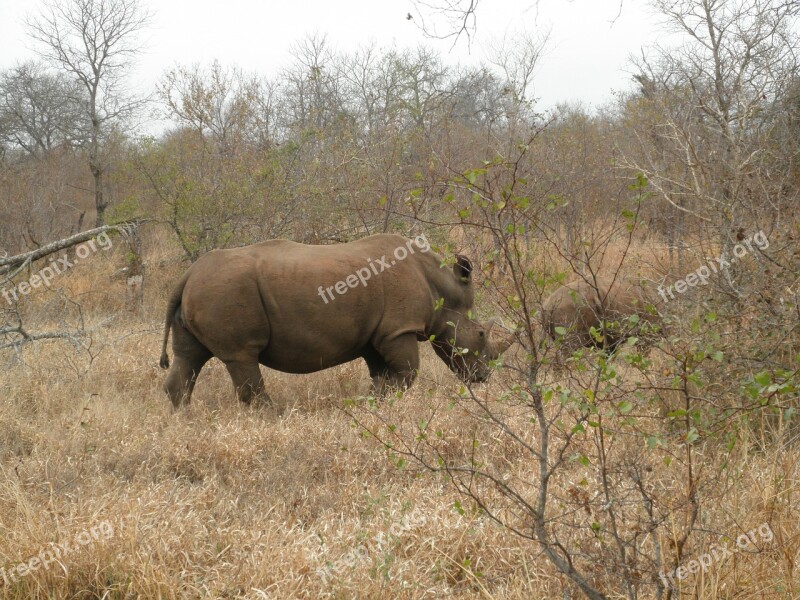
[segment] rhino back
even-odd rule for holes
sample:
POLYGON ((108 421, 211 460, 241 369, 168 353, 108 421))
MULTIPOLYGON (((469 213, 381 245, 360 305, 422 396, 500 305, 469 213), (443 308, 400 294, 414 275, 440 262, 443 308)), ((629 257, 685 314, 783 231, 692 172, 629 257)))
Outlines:
POLYGON ((654 304, 651 291, 641 286, 638 281, 626 278, 599 277, 594 281, 575 280, 557 289, 543 304, 544 323, 551 337, 556 338, 555 327, 574 328, 572 335, 578 346, 585 346, 592 342, 590 327, 598 328, 603 320, 616 320, 626 318, 634 314, 651 323, 655 323, 659 317, 650 310, 654 304))
MULTIPOLYGON (((658 315, 654 314, 651 310, 656 304, 651 288, 643 286, 639 281, 632 279, 617 280, 607 293, 606 308, 615 316, 628 316, 635 313, 646 320, 653 322, 658 319, 658 315)), ((604 287, 608 291, 609 283, 604 287)))
POLYGON ((558 288, 548 297, 543 305, 544 323, 548 332, 551 337, 556 338, 556 328, 574 328, 582 335, 588 335, 589 328, 598 324, 599 301, 595 292, 582 281, 576 281, 558 288))
POLYGON ((308 246, 295 244, 260 257, 258 264, 260 291, 271 325, 270 343, 264 357, 267 362, 282 370, 291 370, 293 365, 302 365, 302 371, 339 364, 361 356, 365 348, 402 332, 424 330, 429 316, 430 295, 424 275, 413 255, 402 261, 396 261, 391 255, 396 247, 405 243, 405 238, 386 237, 369 238, 348 244, 329 246, 308 246))

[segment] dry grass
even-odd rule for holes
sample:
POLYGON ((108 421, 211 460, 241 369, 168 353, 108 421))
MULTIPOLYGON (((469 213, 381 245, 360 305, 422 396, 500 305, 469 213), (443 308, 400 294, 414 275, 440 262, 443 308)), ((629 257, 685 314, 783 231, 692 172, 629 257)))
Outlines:
MULTIPOLYGON (((60 559, 13 582, 0 579, 1 598, 472 598, 519 599, 563 597, 564 583, 532 544, 515 537, 481 516, 463 516, 454 510, 455 495, 445 479, 409 468, 397 470, 376 440, 362 433, 342 410, 344 400, 368 391, 367 371, 359 362, 306 377, 266 372, 266 382, 277 408, 248 408, 236 404, 225 369, 213 361, 202 374, 191 407, 173 414, 160 386, 164 375, 157 367, 164 299, 171 280, 183 267, 168 263, 161 274, 152 268, 144 315, 132 320, 118 312, 123 301, 122 287, 113 281, 114 259, 112 254, 64 276, 58 283, 82 298, 93 345, 89 353, 62 341, 30 345, 20 353, 1 353, 0 402, 0 566, 6 570, 107 520, 114 534, 73 549, 60 559)), ((797 455, 776 450, 758 454, 739 451, 730 467, 742 481, 725 502, 709 507, 706 520, 752 527, 768 519, 777 537, 771 552, 719 562, 705 578, 694 578, 685 598, 792 598, 800 594, 792 572, 800 543, 796 518, 797 455)), ((445 367, 426 348, 420 381, 392 408, 399 427, 411 426, 458 387, 445 367)), ((503 439, 491 450, 518 474, 534 468, 530 458, 503 439)), ((474 423, 461 411, 441 415, 443 428, 466 439, 474 423)), ((570 483, 585 475, 577 463, 552 492, 565 497, 570 483)), ((47 299, 44 295, 27 315, 43 324, 47 299)), ((719 540, 709 537, 687 551, 687 556, 719 540)), ((447 451, 458 458, 464 449, 455 442, 447 451)), ((483 391, 491 396, 502 376, 483 391)))

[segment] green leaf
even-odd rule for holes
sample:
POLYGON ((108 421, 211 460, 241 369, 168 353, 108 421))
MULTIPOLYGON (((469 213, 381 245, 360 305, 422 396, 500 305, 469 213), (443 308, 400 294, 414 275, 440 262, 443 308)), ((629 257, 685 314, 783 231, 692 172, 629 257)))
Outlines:
POLYGON ((771 374, 765 371, 762 371, 754 376, 755 382, 764 387, 768 386, 771 382, 771 374))
POLYGON ((633 408, 633 403, 627 400, 624 400, 626 401, 622 401, 618 406, 618 410, 619 409, 621 413, 626 413, 630 412, 633 408))
POLYGON ((691 444, 692 443, 693 443, 699 439, 699 434, 696 428, 692 428, 687 432, 686 439, 687 443, 691 444))

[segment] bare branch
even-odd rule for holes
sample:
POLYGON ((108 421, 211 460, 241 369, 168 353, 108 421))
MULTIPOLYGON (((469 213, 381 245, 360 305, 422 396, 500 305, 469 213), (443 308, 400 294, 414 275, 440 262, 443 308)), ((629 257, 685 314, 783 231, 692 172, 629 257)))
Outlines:
POLYGON ((0 259, 0 275, 8 273, 21 265, 35 261, 54 253, 71 247, 94 238, 102 233, 110 231, 116 231, 122 234, 127 234, 130 228, 144 222, 143 220, 138 220, 134 221, 129 221, 114 225, 107 225, 91 229, 68 237, 63 239, 51 242, 33 251, 13 256, 0 259))

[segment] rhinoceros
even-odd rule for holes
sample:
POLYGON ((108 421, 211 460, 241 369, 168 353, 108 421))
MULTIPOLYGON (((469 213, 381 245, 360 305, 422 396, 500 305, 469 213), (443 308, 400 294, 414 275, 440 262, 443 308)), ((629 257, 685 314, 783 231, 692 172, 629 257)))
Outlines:
POLYGON ((542 320, 545 329, 553 340, 558 339, 557 328, 564 328, 566 332, 562 339, 564 350, 574 351, 580 348, 593 346, 613 351, 631 335, 647 334, 657 331, 660 315, 656 312, 652 292, 633 280, 620 277, 602 277, 579 279, 557 288, 543 303, 542 320), (597 332, 598 336, 593 335, 592 328, 597 332), (635 314, 639 319, 630 319, 635 314))
POLYGON ((361 358, 366 362, 376 394, 383 394, 388 386, 404 388, 413 382, 420 364, 418 342, 431 341, 435 352, 464 382, 483 382, 491 372, 489 361, 496 359, 512 343, 509 337, 492 333, 493 322, 483 323, 471 319, 474 297, 471 262, 459 254, 452 268, 444 266, 443 258, 433 252, 423 235, 411 240, 394 234, 378 234, 348 243, 329 245, 307 245, 279 239, 233 249, 214 250, 200 257, 181 278, 168 301, 160 366, 170 368, 163 387, 175 407, 189 401, 199 371, 213 355, 225 364, 240 400, 248 404, 255 396, 268 401, 259 365, 289 373, 311 373, 361 358), (174 359, 171 369, 166 347, 171 330, 174 359))

